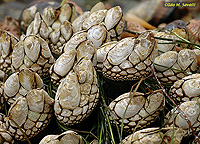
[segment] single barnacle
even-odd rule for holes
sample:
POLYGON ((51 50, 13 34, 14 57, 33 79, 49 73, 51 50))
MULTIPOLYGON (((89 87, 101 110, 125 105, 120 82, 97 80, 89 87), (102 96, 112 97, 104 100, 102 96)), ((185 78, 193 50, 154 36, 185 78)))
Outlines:
POLYGON ((170 95, 177 103, 178 104, 188 101, 191 101, 199 99, 200 93, 200 74, 193 74, 189 76, 187 76, 181 79, 176 81, 171 87, 169 93, 170 95))
POLYGON ((9 131, 16 140, 25 141, 26 139, 25 135, 22 133, 25 133, 28 138, 31 138, 35 136, 45 128, 46 128, 50 121, 53 115, 53 107, 54 99, 53 99, 42 89, 34 89, 30 91, 29 91, 25 97, 21 97, 16 100, 11 106, 9 110, 7 120, 5 117, 6 122, 6 126, 7 126, 9 131))
POLYGON ((30 90, 38 88, 43 88, 43 82, 39 75, 33 71, 29 69, 24 69, 19 72, 14 73, 5 81, 4 88, 4 96, 6 99, 9 105, 13 104, 19 97, 25 97, 30 90))
POLYGON ((125 93, 121 95, 111 102, 108 107, 109 108, 111 112, 109 113, 110 115, 109 117, 112 123, 116 123, 114 121, 120 126, 122 125, 122 121, 124 116, 123 126, 125 130, 129 132, 133 132, 136 129, 141 129, 147 126, 153 122, 155 121, 159 114, 159 112, 163 110, 165 105, 165 99, 163 94, 161 91, 157 90, 150 94, 145 95, 145 94, 138 92, 137 91, 131 100, 131 97, 133 93, 125 93))
POLYGON ((6 73, 11 70, 11 59, 14 46, 16 45, 19 40, 13 35, 10 33, 4 30, 1 30, 0 33, 0 74, 1 72, 0 77, 0 79, 3 79, 5 75, 5 71, 6 73))
POLYGON ((194 51, 189 49, 184 49, 178 52, 174 51, 169 51, 160 55, 161 56, 156 57, 154 61, 154 65, 158 75, 158 77, 161 81, 169 83, 172 83, 188 75, 196 72, 197 70, 197 59, 194 51))
MULTIPOLYGON (((190 122, 194 130, 194 132, 199 132, 200 130, 200 120, 199 122, 200 116, 199 99, 196 101, 191 101, 183 102, 183 103, 179 105, 179 107, 182 111, 187 117, 187 118, 190 122)), ((165 120, 166 126, 173 126, 181 128, 187 131, 187 134, 185 135, 191 135, 192 133, 192 131, 189 126, 185 117, 184 118, 182 114, 175 106, 175 108, 168 112, 166 116, 165 115, 165 120)))
POLYGON ((54 109, 57 120, 63 124, 69 126, 78 123, 82 122, 85 118, 89 116, 89 115, 96 106, 98 101, 99 95, 99 91, 96 72, 94 68, 93 64, 90 59, 86 58, 82 58, 67 75, 61 82, 59 86, 56 94, 55 99, 54 109))
POLYGON ((70 130, 69 130, 67 131, 66 131, 62 133, 59 135, 48 135, 43 138, 40 142, 39 144, 49 144, 56 143, 71 144, 84 144, 83 138, 75 132, 70 130))
POLYGON ((117 80, 121 81, 130 80, 137 80, 141 78, 142 77, 146 77, 150 75, 151 71, 151 66, 156 56, 158 55, 157 44, 154 37, 153 38, 153 33, 149 31, 143 33, 136 39, 135 39, 131 37, 125 38, 118 42, 115 46, 111 45, 112 47, 107 53, 104 59, 103 63, 103 67, 102 71, 104 76, 105 77, 112 80, 117 80))
POLYGON ((53 64, 54 60, 53 56, 46 41, 40 37, 34 35, 30 35, 25 37, 17 43, 13 49, 12 57, 11 61, 12 63, 11 67, 13 72, 19 71, 25 68, 30 68, 41 76, 43 76, 47 75, 51 65, 53 64))
POLYGON ((186 131, 183 130, 183 129, 175 127, 169 127, 165 128, 148 128, 137 131, 132 134, 127 136, 122 142, 124 144, 150 144, 148 143, 155 144, 163 144, 161 143, 169 144, 171 143, 176 144, 180 144, 184 135, 185 135, 186 131))

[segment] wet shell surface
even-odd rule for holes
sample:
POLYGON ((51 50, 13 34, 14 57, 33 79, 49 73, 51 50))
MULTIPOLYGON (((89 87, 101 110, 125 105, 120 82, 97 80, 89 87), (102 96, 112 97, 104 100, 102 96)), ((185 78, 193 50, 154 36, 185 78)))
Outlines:
MULTIPOLYGON (((7 72, 6 73, 10 70, 11 70, 11 59, 13 48, 17 43, 19 41, 15 36, 8 32, 4 30, 3 32, 1 29, 0 34, 0 69, 1 73, 7 72)), ((0 79, 3 79, 4 74, 0 74, 0 79)))
POLYGON ((184 49, 178 52, 174 51, 170 51, 166 52, 155 58, 154 65, 157 72, 158 78, 163 82, 172 83, 188 75, 196 72, 197 70, 197 60, 194 50, 184 49))
POLYGON ((29 91, 26 97, 21 97, 16 100, 10 108, 8 114, 8 118, 6 120, 6 125, 8 129, 12 134, 14 138, 21 141, 25 141, 26 139, 22 131, 25 133, 28 138, 31 138, 35 136, 46 127, 49 123, 53 115, 53 106, 54 100, 42 89, 34 89, 30 91, 29 91), (16 126, 19 125, 20 129, 16 126))
POLYGON ((171 143, 176 144, 180 144, 184 135, 187 132, 180 128, 166 127, 168 128, 148 128, 140 130, 126 137, 122 142, 124 144, 164 144, 162 143, 169 144, 171 143), (173 134, 173 138, 172 137, 173 134), (171 140, 173 139, 173 141, 171 140))
MULTIPOLYGON (((115 46, 111 45, 112 47, 107 53, 104 59, 103 63, 103 67, 102 71, 104 76, 105 77, 112 80, 117 80, 121 81, 130 80, 137 80, 141 78, 142 77, 146 77, 150 75, 151 71, 151 66, 156 56, 158 55, 157 44, 153 36, 152 32, 148 31, 142 34, 136 39, 135 39, 131 37, 122 39, 122 40, 118 42, 115 46)), ((107 49, 103 47, 102 47, 102 49, 107 49)))
POLYGON ((40 142, 39 144, 51 144, 55 143, 55 144, 59 143, 66 144, 84 144, 83 138, 75 132, 70 130, 66 131, 59 135, 48 135, 43 138, 40 142))
POLYGON ((38 88, 43 88, 43 82, 39 75, 33 71, 29 69, 24 69, 19 72, 14 73, 5 81, 4 88, 4 96, 6 99, 9 105, 13 104, 19 97, 25 97, 30 90, 38 88))
MULTIPOLYGON (((200 113, 199 102, 197 101, 190 101, 186 102, 183 102, 179 107, 188 118, 189 121, 190 119, 191 124, 194 129, 195 132, 199 132, 200 128, 200 113)), ((186 120, 182 115, 177 109, 176 107, 169 112, 167 114, 165 117, 165 123, 167 123, 166 126, 173 126, 181 128, 185 130, 187 130, 187 135, 191 135, 192 133, 191 129, 190 129, 188 124, 186 120)))
POLYGON ((6 126, 5 120, 3 119, 5 119, 5 115, 2 113, 0 113, 0 143, 3 144, 14 144, 14 140, 11 134, 8 130, 6 126))
POLYGON ((12 70, 13 72, 22 70, 22 69, 26 68, 30 68, 34 71, 38 73, 40 76, 44 76, 48 75, 50 67, 53 64, 54 60, 53 56, 46 41, 40 37, 33 35, 29 35, 31 36, 27 36, 23 39, 18 42, 13 49, 12 59, 12 66, 11 64, 12 70))
POLYGON ((199 99, 200 93, 200 74, 192 74, 194 75, 187 76, 175 82, 170 89, 169 94, 177 103, 178 104, 188 101, 196 100, 199 99))
POLYGON ((55 99, 54 109, 56 117, 58 121, 65 125, 73 125, 77 123, 79 123, 87 117, 96 106, 98 101, 99 95, 99 91, 96 72, 92 63, 91 60, 87 59, 88 58, 83 58, 82 60, 77 63, 73 69, 67 75, 62 81, 59 86, 56 94, 55 99))
POLYGON ((63 53, 63 46, 71 37, 74 32, 73 28, 71 24, 71 23, 74 19, 76 17, 76 13, 73 6, 70 4, 65 4, 59 9, 55 9, 51 7, 45 8, 42 16, 38 11, 35 16, 34 21, 28 26, 26 35, 28 36, 28 35, 32 34, 41 36, 42 38, 46 40, 53 54, 56 58, 61 54, 63 53))
POLYGON ((128 132, 132 132, 136 129, 140 129, 145 127, 154 122, 159 114, 160 111, 162 111, 165 105, 165 99, 163 93, 160 91, 154 91, 153 93, 149 94, 146 95, 142 93, 136 92, 131 101, 129 105, 128 104, 133 93, 132 92, 130 96, 130 92, 123 94, 110 103, 108 107, 111 111, 111 113, 109 113, 109 117, 112 123, 116 123, 114 121, 120 126, 121 126, 123 117, 124 115, 124 122, 123 121, 124 129, 128 131, 128 132), (126 110, 125 117, 124 114, 125 110, 126 110))

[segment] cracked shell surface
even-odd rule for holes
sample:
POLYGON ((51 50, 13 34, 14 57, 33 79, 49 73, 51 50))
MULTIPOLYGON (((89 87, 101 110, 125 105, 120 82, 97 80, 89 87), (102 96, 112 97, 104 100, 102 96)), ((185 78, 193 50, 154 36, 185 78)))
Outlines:
MULTIPOLYGON (((111 111, 111 113, 109 113, 109 117, 112 123, 114 123, 114 119, 116 121, 119 126, 121 126, 122 121, 124 113, 126 109, 127 105, 128 106, 125 116, 123 126, 124 124, 124 129, 128 131, 129 132, 133 132, 135 128, 140 129, 145 127, 155 121, 158 116, 160 111, 162 111, 165 105, 165 99, 163 93, 160 91, 154 91, 153 93, 149 94, 146 95, 142 93, 136 92, 135 96, 133 96, 129 105, 129 107, 128 104, 130 100, 130 93, 125 93, 121 95, 111 102, 108 107, 111 111)), ((133 94, 132 92, 131 95, 133 94)))
POLYGON ((46 40, 49 46, 51 51, 55 58, 56 58, 63 53, 63 47, 66 42, 70 39, 74 32, 74 28, 72 26, 71 22, 75 19, 76 15, 75 9, 73 5, 69 4, 64 4, 63 6, 58 9, 55 9, 51 7, 44 9, 42 16, 38 11, 35 16, 33 23, 32 21, 31 23, 27 29, 27 33, 26 34, 27 36, 31 34, 37 35, 41 36, 44 40, 46 40))
POLYGON ((200 94, 200 74, 193 74, 189 76, 187 76, 175 82, 171 87, 169 93, 170 95, 177 103, 178 104, 188 101, 197 100, 199 98, 200 94))
POLYGON ((180 128, 176 128, 176 126, 173 130, 173 127, 168 127, 166 128, 148 128, 137 131, 136 132, 132 134, 127 136, 122 142, 124 144, 150 144, 148 143, 155 144, 160 144, 164 143, 169 144, 172 142, 172 134, 173 136, 173 144, 180 144, 184 135, 187 132, 180 128))
POLYGON ((161 56, 156 57, 154 61, 154 65, 158 75, 158 78, 163 82, 172 83, 190 74, 195 73, 196 73, 197 69, 197 60, 194 50, 184 49, 178 52, 174 51, 169 51, 160 55, 161 56))
MULTIPOLYGON (((0 69, 1 73, 8 72, 10 69, 11 71, 11 60, 13 48, 17 43, 19 41, 18 38, 17 38, 12 34, 4 30, 1 30, 0 33, 0 69)), ((0 76, 0 79, 3 79, 4 75, 2 73, 0 76)))
POLYGON ((16 72, 11 75, 5 82, 4 87, 4 96, 8 103, 10 105, 16 101, 19 97, 25 97, 30 90, 37 88, 43 88, 43 82, 39 75, 32 70, 30 69, 24 69, 19 72, 16 72))
MULTIPOLYGON (((186 102, 183 102, 183 103, 179 105, 179 107, 188 118, 189 121, 190 119, 191 124, 193 127, 195 132, 199 132, 200 128, 199 129, 200 121, 199 123, 200 117, 200 115, 199 102, 195 101, 190 101, 186 102)), ((188 131, 186 135, 191 135, 192 133, 187 122, 180 112, 176 109, 178 108, 175 108, 170 111, 169 111, 165 117, 165 122, 167 122, 166 126, 171 126, 175 125, 177 127, 181 128, 188 131), (173 123, 174 120, 174 125, 173 123)))
POLYGON ((96 106, 98 101, 99 95, 99 91, 96 72, 92 63, 90 59, 86 58, 82 58, 67 75, 62 81, 59 86, 56 94, 55 99, 54 109, 56 117, 58 121, 65 125, 73 125, 77 123, 79 123, 87 117, 88 117, 91 112, 96 106))
POLYGON ((153 36, 152 32, 148 31, 142 34, 136 39, 129 37, 130 38, 125 38, 120 41, 113 47, 108 51, 105 58, 103 62, 103 67, 102 71, 104 76, 105 77, 112 80, 117 80, 121 81, 130 80, 137 80, 141 78, 142 77, 146 77, 150 75, 151 71, 151 66, 156 56, 158 55, 157 44, 153 36))
POLYGON ((84 144, 84 141, 82 137, 77 133, 73 131, 69 130, 67 131, 66 131, 59 135, 48 135, 46 136, 41 140, 39 144, 50 144, 55 143, 70 144, 84 144))
POLYGON ((33 35, 29 35, 31 36, 27 36, 23 39, 18 42, 15 46, 13 50, 12 59, 12 65, 11 65, 13 73, 14 72, 19 71, 25 68, 29 68, 38 73, 42 77, 47 75, 51 65, 53 64, 54 60, 53 56, 45 40, 44 40, 40 37, 33 35))
POLYGON ((46 128, 50 121, 53 115, 53 106, 54 100, 42 89, 33 89, 25 96, 27 97, 21 97, 16 100, 12 105, 9 110, 8 115, 9 119, 7 119, 6 124, 6 125, 14 138, 21 141, 25 141, 26 139, 22 132, 20 131, 22 131, 26 134, 28 138, 31 138, 35 136, 41 131, 45 128, 46 128), (19 125, 21 129, 20 129, 15 125, 19 125), (13 121, 17 122, 15 123, 13 121))

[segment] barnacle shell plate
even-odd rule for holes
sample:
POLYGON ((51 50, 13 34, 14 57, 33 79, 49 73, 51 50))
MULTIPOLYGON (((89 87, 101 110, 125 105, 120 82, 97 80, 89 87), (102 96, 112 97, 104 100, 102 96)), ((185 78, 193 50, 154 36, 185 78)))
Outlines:
POLYGON ((197 60, 194 50, 184 49, 178 52, 174 51, 169 51, 160 55, 161 56, 156 57, 154 61, 154 65, 158 75, 161 81, 171 83, 184 77, 188 75, 189 74, 195 73, 197 70, 197 60))
MULTIPOLYGON (((155 58, 158 54, 157 45, 152 33, 153 32, 147 31, 142 34, 136 39, 130 37, 122 39, 121 41, 117 42, 115 46, 111 45, 112 47, 113 48, 109 49, 107 53, 103 62, 103 68, 102 70, 104 77, 108 78, 112 80, 118 80, 122 81, 127 80, 137 80, 142 77, 145 77, 149 75, 151 71, 151 66, 155 58)), ((108 47, 105 44, 104 47, 108 47)))
POLYGON ((50 121, 52 117, 53 113, 52 104, 53 106, 54 101, 44 90, 40 89, 33 89, 28 93, 26 97, 21 97, 16 100, 13 104, 9 110, 8 115, 9 115, 9 119, 7 119, 6 124, 10 132, 11 132, 15 139, 23 141, 26 140, 26 139, 22 133, 21 130, 28 136, 28 138, 34 137, 36 135, 46 127, 50 121), (16 125, 17 123, 21 128, 20 130, 16 125), (15 124, 13 121, 17 122, 15 124))
POLYGON ((155 91, 146 98, 148 99, 146 99, 144 94, 142 93, 136 92, 136 93, 131 100, 130 99, 133 93, 127 93, 123 94, 117 98, 109 104, 109 108, 111 111, 109 118, 110 118, 113 123, 113 120, 114 122, 113 117, 119 126, 122 122, 123 117, 127 106, 128 106, 127 110, 124 118, 124 129, 127 129, 129 132, 134 130, 136 127, 139 128, 145 127, 154 121, 157 117, 159 113, 164 107, 165 103, 164 100, 165 100, 164 96, 161 91, 155 91), (130 104, 128 105, 129 101, 130 101, 130 104))
MULTIPOLYGON (((189 121, 190 119, 191 124, 193 127, 195 132, 199 131, 200 130, 199 127, 200 123, 199 122, 200 113, 199 106, 199 102, 195 101, 189 101, 187 102, 183 102, 179 107, 185 114, 188 118, 189 121)), ((175 108, 176 109, 173 109, 169 112, 168 113, 165 118, 165 121, 167 121, 167 126, 172 126, 174 121, 175 126, 179 127, 185 130, 189 130, 189 132, 191 133, 188 133, 189 135, 193 133, 189 129, 189 126, 187 122, 180 112, 175 108), (173 115, 175 116, 172 116, 173 115)))
POLYGON ((56 143, 75 144, 84 144, 84 142, 81 136, 76 133, 76 132, 69 130, 67 131, 66 131, 59 135, 48 135, 43 138, 40 142, 39 144, 47 144, 56 143))
POLYGON ((41 76, 47 75, 51 65, 54 61, 54 59, 48 46, 48 45, 45 40, 44 40, 40 37, 33 35, 29 35, 31 36, 27 36, 16 44, 13 50, 12 59, 12 70, 13 72, 21 70, 25 68, 30 68, 36 72, 41 76))
POLYGON ((124 144, 143 144, 151 143, 154 144, 160 144, 164 142, 165 143, 171 143, 172 138, 172 132, 173 134, 173 143, 176 144, 180 144, 182 139, 186 132, 186 131, 182 130, 184 129, 178 128, 169 127, 161 129, 157 128, 148 128, 140 130, 132 134, 127 136, 122 142, 124 144))
POLYGON ((22 71, 14 73, 5 81, 4 88, 4 96, 7 100, 10 105, 17 99, 22 96, 22 97, 26 96, 27 93, 31 90, 37 88, 43 88, 43 82, 39 75, 31 70, 29 69, 23 69, 22 71))
POLYGON ((76 123, 79 123, 89 115, 92 110, 93 110, 97 103, 99 95, 99 91, 97 82, 97 78, 95 70, 93 65, 91 61, 87 58, 82 58, 67 75, 62 81, 59 86, 56 94, 54 108, 55 114, 58 120, 65 125, 72 125, 76 123))
POLYGON ((177 103, 181 103, 186 101, 197 100, 200 95, 200 74, 192 74, 194 75, 187 76, 175 82, 171 87, 169 93, 172 97, 177 103))

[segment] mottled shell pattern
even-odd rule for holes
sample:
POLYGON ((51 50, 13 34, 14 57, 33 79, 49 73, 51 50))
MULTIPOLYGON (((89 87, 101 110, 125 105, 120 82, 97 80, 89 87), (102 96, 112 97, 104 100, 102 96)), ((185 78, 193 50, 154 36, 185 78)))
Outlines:
MULTIPOLYGON (((108 31, 109 39, 114 40, 119 40, 123 31, 124 26, 124 22, 123 15, 121 7, 117 6, 112 8, 108 10, 106 10, 104 6, 104 8, 101 7, 100 9, 96 8, 95 9, 97 10, 94 10, 95 5, 92 10, 90 12, 86 12, 84 13, 80 16, 75 19, 73 25, 75 27, 76 31, 81 30, 88 30, 93 26, 102 23, 104 24, 107 31, 108 31)), ((98 2, 97 6, 99 4, 98 2)))
POLYGON ((191 101, 199 99, 200 93, 200 74, 192 74, 194 75, 187 76, 177 81, 172 85, 170 89, 169 94, 176 102, 178 104, 188 101, 191 101))
POLYGON ((99 95, 99 91, 96 72, 94 68, 93 64, 90 59, 86 58, 82 58, 74 67, 67 75, 62 81, 58 88, 55 98, 55 102, 54 107, 55 114, 58 121, 65 125, 73 125, 77 123, 79 123, 87 117, 96 106, 98 101, 99 95))
POLYGON ((10 106, 12 104, 20 97, 25 97, 30 90, 38 88, 43 88, 43 82, 39 75, 35 72, 30 69, 24 69, 19 72, 16 72, 11 75, 5 82, 4 87, 4 96, 10 106))
POLYGON ((166 127, 168 128, 148 128, 140 130, 128 136, 124 139, 123 139, 122 143, 125 144, 164 144, 162 143, 168 144, 172 144, 170 143, 176 144, 180 144, 184 135, 187 132, 180 128, 166 127), (173 143, 172 140, 172 138, 173 139, 173 143), (172 137, 173 134, 173 138, 172 137))
POLYGON ((77 32, 77 33, 73 35, 71 39, 65 44, 64 51, 65 51, 56 61, 51 67, 50 71, 51 79, 52 80, 54 84, 58 86, 60 84, 60 80, 66 76, 72 68, 76 62, 80 61, 81 59, 85 57, 86 58, 91 59, 91 60, 95 66, 97 62, 96 53, 96 49, 90 40, 87 40, 87 33, 85 32, 77 32))
POLYGON ((197 70, 197 59, 194 51, 189 49, 183 49, 178 52, 174 51, 170 51, 166 52, 155 58, 154 65, 157 72, 158 78, 163 82, 172 83, 188 75, 196 72, 197 70))
MULTIPOLYGON (((166 52, 169 51, 175 50, 175 48, 176 44, 161 44, 164 43, 171 43, 168 41, 164 40, 156 39, 157 43, 157 46, 159 53, 160 56, 161 54, 166 52)), ((170 39, 177 40, 178 38, 174 35, 170 35, 169 33, 165 32, 151 31, 153 32, 155 37, 165 38, 170 39)))
POLYGON ((110 41, 112 42, 108 42, 104 44, 98 49, 97 50, 96 52, 97 56, 97 63, 96 67, 98 72, 102 72, 103 66, 103 64, 104 58, 111 48, 112 49, 115 45, 116 47, 117 41, 110 41))
POLYGON ((77 32, 83 30, 82 26, 84 21, 90 16, 90 11, 85 11, 87 12, 84 12, 80 15, 72 22, 72 26, 74 27, 75 32, 77 32))
POLYGON ((160 90, 157 90, 150 94, 145 94, 138 92, 137 91, 131 100, 131 101, 129 105, 128 104, 133 93, 132 92, 130 96, 130 92, 122 94, 113 101, 108 106, 111 111, 110 115, 109 117, 112 123, 116 123, 113 121, 115 120, 118 125, 121 126, 122 122, 123 116, 124 116, 124 121, 123 123, 124 127, 128 132, 132 132, 136 129, 140 129, 145 127, 154 122, 159 114, 159 112, 163 110, 165 105, 165 98, 163 94, 160 90), (126 113, 125 113, 126 108, 128 108, 127 109, 126 113))
POLYGON ((34 89, 30 91, 29 91, 26 97, 21 97, 16 100, 10 108, 8 114, 8 118, 6 120, 6 125, 8 129, 12 134, 15 139, 23 141, 26 140, 26 139, 22 131, 25 133, 28 138, 34 137, 36 135, 46 127, 49 123, 53 115, 53 107, 54 99, 53 99, 42 89, 34 89), (19 125, 20 129, 16 126, 19 125))
MULTIPOLYGON (((179 107, 188 118, 189 121, 190 119, 191 124, 194 129, 195 132, 199 132, 200 130, 200 113, 199 102, 197 101, 186 101, 188 102, 183 102, 179 107)), ((186 120, 182 115, 177 109, 176 107, 169 112, 167 114, 165 117, 166 128, 168 126, 173 126, 181 128, 185 130, 187 130, 187 135, 191 135, 192 133, 191 129, 190 129, 188 124, 186 120)))
POLYGON ((3 97, 4 89, 4 83, 0 81, 0 110, 1 112, 4 108, 4 95, 3 97))
POLYGON ((14 144, 14 140, 11 134, 8 130, 6 126, 5 120, 3 119, 5 119, 5 115, 1 113, 0 114, 0 143, 3 144, 14 144))
MULTIPOLYGON (((18 38, 17 38, 12 34, 4 30, 5 31, 0 31, 0 69, 1 73, 8 72, 10 69, 11 71, 11 59, 13 48, 17 43, 19 41, 18 38)), ((1 74, 0 77, 0 79, 4 79, 2 77, 5 75, 1 74)))
POLYGON ((13 72, 22 70, 22 69, 26 68, 30 68, 34 71, 38 73, 40 76, 44 76, 48 75, 50 67, 53 64, 54 60, 53 56, 46 41, 40 37, 34 35, 30 35, 25 37, 17 43, 13 49, 12 58, 12 66, 11 64, 12 70, 13 72))
POLYGON ((26 35, 28 36, 28 35, 32 34, 41 36, 42 38, 46 40, 54 56, 57 57, 61 54, 63 53, 63 44, 65 44, 71 37, 74 32, 71 22, 75 19, 76 15, 76 12, 74 6, 71 4, 64 4, 63 6, 58 9, 56 9, 52 7, 45 8, 42 16, 38 11, 35 16, 34 21, 28 26, 26 35))
MULTIPOLYGON (((136 39, 135 39, 131 37, 125 38, 118 42, 115 46, 111 45, 112 47, 107 53, 104 59, 103 63, 103 67, 102 71, 104 76, 105 77, 112 80, 118 80, 122 81, 127 80, 137 80, 141 78, 142 77, 146 77, 150 75, 151 71, 151 66, 156 56, 158 56, 157 44, 154 37, 153 38, 153 34, 151 31, 147 31, 143 33, 136 39)), ((103 47, 102 47, 102 49, 107 49, 103 47)))
POLYGON ((83 138, 75 132, 73 131, 70 130, 66 131, 59 135, 48 135, 43 138, 40 142, 39 144, 59 144, 57 143, 62 144, 84 144, 83 138))

